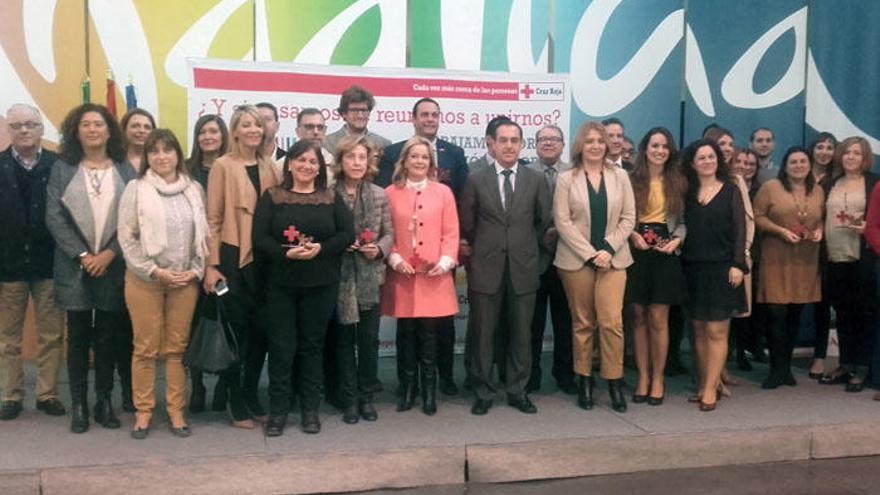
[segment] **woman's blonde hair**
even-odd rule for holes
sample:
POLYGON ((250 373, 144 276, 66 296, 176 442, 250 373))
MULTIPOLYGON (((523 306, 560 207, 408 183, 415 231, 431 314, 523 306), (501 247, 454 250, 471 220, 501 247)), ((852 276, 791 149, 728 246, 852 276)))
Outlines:
POLYGON ((365 135, 360 136, 347 136, 340 140, 336 147, 334 155, 334 176, 335 180, 341 182, 345 177, 345 173, 342 165, 343 157, 347 154, 353 151, 359 146, 364 147, 367 152, 368 162, 364 180, 372 181, 378 174, 378 156, 377 149, 365 135))
MULTIPOLYGON (((256 107, 252 105, 239 105, 235 110, 230 120, 229 131, 229 142, 228 153, 239 157, 241 153, 241 146, 238 140, 235 136, 235 132, 240 124, 242 119, 246 115, 253 117, 257 126, 263 129, 263 124, 262 119, 256 107)), ((266 140, 266 135, 264 131, 260 144, 257 148, 256 153, 257 160, 263 158, 262 150, 266 140)))
POLYGON ((600 134, 602 141, 605 145, 606 149, 603 160, 607 158, 609 149, 607 133, 603 124, 597 121, 587 121, 578 130, 573 141, 571 152, 571 163, 573 168, 580 168, 583 164, 583 148, 586 142, 588 133, 592 130, 596 131, 600 134))
POLYGON ((391 182, 400 187, 404 187, 407 176, 407 172, 404 163, 411 149, 416 146, 423 145, 428 148, 429 162, 428 178, 431 180, 437 180, 437 165, 432 148, 431 143, 425 138, 418 136, 414 136, 405 143, 402 149, 395 167, 391 182))

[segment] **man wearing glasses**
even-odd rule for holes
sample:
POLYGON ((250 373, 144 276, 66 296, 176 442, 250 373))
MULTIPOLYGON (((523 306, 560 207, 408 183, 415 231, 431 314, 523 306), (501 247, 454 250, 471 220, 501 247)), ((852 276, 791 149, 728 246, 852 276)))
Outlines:
POLYGON ((58 159, 57 155, 41 147, 43 132, 42 117, 37 109, 29 105, 15 104, 7 111, 6 118, 12 145, 0 154, 0 278, 0 376, 4 377, 0 387, 3 391, 0 420, 12 420, 19 416, 24 398, 24 384, 22 364, 22 333, 29 299, 33 300, 38 337, 37 357, 36 408, 50 415, 59 416, 67 413, 57 395, 57 378, 62 355, 64 314, 53 302, 53 268, 54 242, 45 225, 46 186, 52 167, 58 159))
POLYGON ((335 153, 336 146, 341 139, 349 135, 364 135, 379 149, 383 149, 392 143, 391 141, 366 129, 370 114, 375 105, 375 99, 369 91, 354 84, 342 93, 339 106, 337 110, 345 123, 340 129, 326 137, 325 146, 330 153, 335 153))
MULTIPOLYGON (((530 378, 526 387, 527 392, 540 390, 542 379, 541 359, 548 304, 550 310, 554 344, 552 373, 560 390, 569 394, 575 393, 571 336, 571 318, 564 289, 553 262, 558 236, 551 223, 541 247, 539 261, 540 283, 536 296, 535 307, 531 325, 531 341, 532 361, 530 378)), ((553 197, 557 176, 570 168, 569 164, 561 160, 564 143, 563 131, 557 126, 549 125, 540 129, 536 134, 536 150, 538 158, 527 166, 543 176, 553 197)))
POLYGON ((333 155, 325 148, 326 130, 326 125, 324 117, 320 110, 311 107, 300 110, 297 116, 297 126, 295 130, 297 139, 310 141, 321 149, 322 155, 328 170, 327 176, 328 182, 328 187, 332 186, 335 181, 334 175, 331 171, 331 166, 334 162, 333 155))

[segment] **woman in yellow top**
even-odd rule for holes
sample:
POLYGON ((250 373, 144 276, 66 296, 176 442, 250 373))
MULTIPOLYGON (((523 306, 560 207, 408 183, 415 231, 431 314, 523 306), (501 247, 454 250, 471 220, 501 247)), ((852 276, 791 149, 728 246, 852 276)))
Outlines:
POLYGON ((631 177, 635 200, 637 217, 636 229, 630 234, 634 263, 628 269, 626 300, 632 309, 635 358, 639 373, 639 380, 632 399, 634 403, 662 404, 665 393, 663 377, 669 343, 669 307, 683 302, 684 282, 681 265, 677 255, 686 231, 682 215, 687 184, 678 165, 678 151, 673 137, 666 128, 656 127, 648 131, 639 144, 639 150, 631 177))

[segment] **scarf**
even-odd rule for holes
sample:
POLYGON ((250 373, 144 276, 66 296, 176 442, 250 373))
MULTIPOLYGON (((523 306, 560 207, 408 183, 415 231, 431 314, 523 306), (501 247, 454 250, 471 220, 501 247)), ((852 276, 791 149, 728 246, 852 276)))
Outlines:
POLYGON ((194 224, 193 250, 196 256, 204 258, 207 254, 206 234, 207 230, 206 214, 201 192, 195 183, 188 176, 179 175, 178 180, 172 183, 167 183, 150 169, 137 183, 137 213, 140 232, 140 242, 145 254, 150 257, 156 257, 167 248, 167 228, 161 196, 173 196, 179 194, 183 194, 192 209, 194 224))
MULTIPOLYGON (((341 268, 341 274, 337 305, 337 312, 340 323, 347 325, 359 323, 359 311, 367 309, 379 303, 380 288, 383 281, 384 267, 382 259, 370 260, 358 252, 345 252, 342 257, 341 268)), ((375 232, 381 227, 381 218, 377 221, 370 216, 375 215, 374 208, 374 198, 368 182, 363 181, 358 184, 351 207, 353 214, 356 234, 358 238, 366 227, 375 232)), ((345 198, 348 205, 347 195, 345 191, 344 181, 338 181, 335 186, 341 197, 345 198)))

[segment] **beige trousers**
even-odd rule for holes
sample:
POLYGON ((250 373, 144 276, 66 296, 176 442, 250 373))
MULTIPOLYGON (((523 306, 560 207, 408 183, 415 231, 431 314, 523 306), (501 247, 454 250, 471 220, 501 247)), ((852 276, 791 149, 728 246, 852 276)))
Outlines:
POLYGON ((54 304, 54 286, 52 278, 46 280, 6 282, 0 283, 0 373, 2 377, 3 401, 22 401, 24 396, 24 377, 22 365, 22 336, 29 298, 33 300, 38 340, 36 361, 38 370, 36 388, 36 399, 42 401, 57 397, 57 380, 62 357, 64 335, 65 313, 54 304))
POLYGON ((125 296, 133 327, 132 384, 134 405, 140 415, 150 415, 155 406, 155 371, 157 358, 165 358, 166 406, 169 417, 182 420, 186 394, 186 375, 182 361, 189 339, 192 319, 198 297, 199 286, 195 281, 185 287, 169 289, 156 282, 147 282, 127 271, 125 282, 125 296))
POLYGON ((610 380, 623 378, 624 337, 622 315, 624 293, 626 282, 626 271, 613 269, 602 271, 586 266, 576 271, 558 270, 565 290, 572 318, 572 328, 574 372, 583 376, 591 376, 594 342, 597 330, 599 334, 602 378, 610 380))

